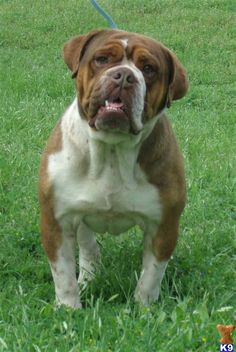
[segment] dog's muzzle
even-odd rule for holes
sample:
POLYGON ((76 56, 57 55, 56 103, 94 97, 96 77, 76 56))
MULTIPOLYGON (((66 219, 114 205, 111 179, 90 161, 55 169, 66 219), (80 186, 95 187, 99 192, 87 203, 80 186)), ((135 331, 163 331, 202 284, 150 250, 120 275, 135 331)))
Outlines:
POLYGON ((135 134, 139 133, 140 129, 138 126, 135 126, 133 114, 134 109, 133 105, 138 103, 137 100, 137 91, 139 91, 139 82, 135 74, 131 68, 119 66, 108 70, 102 77, 96 88, 94 90, 97 97, 98 94, 99 98, 94 104, 94 100, 92 99, 93 110, 95 112, 89 121, 89 125, 97 130, 109 131, 121 133, 131 133, 135 134), (96 92, 99 91, 99 94, 96 92))

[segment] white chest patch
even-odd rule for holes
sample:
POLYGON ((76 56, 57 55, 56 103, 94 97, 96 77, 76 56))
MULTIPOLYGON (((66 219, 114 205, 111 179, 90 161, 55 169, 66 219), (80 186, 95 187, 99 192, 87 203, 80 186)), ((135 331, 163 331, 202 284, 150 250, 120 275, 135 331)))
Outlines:
POLYGON ((54 188, 55 210, 56 218, 63 227, 76 227, 82 221, 95 232, 117 234, 124 232, 136 224, 144 229, 151 225, 157 226, 160 220, 161 210, 158 189, 150 184, 136 161, 139 150, 139 142, 140 136, 135 140, 122 141, 122 137, 114 136, 114 143, 108 143, 102 142, 102 138, 93 138, 95 134, 101 132, 92 131, 88 124, 79 117, 76 99, 64 116, 62 124, 63 140, 63 149, 58 153, 51 155, 49 159, 49 176, 54 188))

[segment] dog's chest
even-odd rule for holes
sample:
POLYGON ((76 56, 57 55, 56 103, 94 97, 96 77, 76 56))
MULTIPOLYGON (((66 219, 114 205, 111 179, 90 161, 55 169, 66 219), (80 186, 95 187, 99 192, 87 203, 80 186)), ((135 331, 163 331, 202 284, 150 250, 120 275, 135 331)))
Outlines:
POLYGON ((114 146, 94 145, 81 150, 80 156, 65 150, 50 157, 49 172, 54 186, 55 212, 57 219, 63 223, 77 225, 81 220, 94 231, 102 233, 106 232, 118 234, 127 230, 131 227, 138 224, 142 229, 152 223, 158 223, 160 219, 161 209, 159 195, 157 188, 150 184, 136 161, 136 154, 135 150, 126 150, 114 146))

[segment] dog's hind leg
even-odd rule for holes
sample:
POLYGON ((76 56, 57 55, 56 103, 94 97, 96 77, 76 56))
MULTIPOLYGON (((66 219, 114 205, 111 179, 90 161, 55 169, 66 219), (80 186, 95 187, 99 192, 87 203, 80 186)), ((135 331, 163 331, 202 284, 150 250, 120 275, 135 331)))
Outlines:
POLYGON ((98 245, 96 240, 95 235, 85 224, 81 222, 78 229, 77 234, 77 238, 79 246, 79 259, 80 271, 78 281, 79 285, 82 286, 88 281, 92 280, 95 272, 100 263, 100 249, 98 245))

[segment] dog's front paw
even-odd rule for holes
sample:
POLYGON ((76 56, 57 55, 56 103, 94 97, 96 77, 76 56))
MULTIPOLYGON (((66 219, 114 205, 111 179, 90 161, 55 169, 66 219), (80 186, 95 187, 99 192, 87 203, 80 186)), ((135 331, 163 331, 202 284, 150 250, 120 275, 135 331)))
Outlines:
POLYGON ((65 287, 57 287, 56 290, 56 304, 58 307, 63 305, 69 307, 73 309, 78 309, 82 308, 82 305, 80 301, 79 288, 77 282, 75 281, 72 285, 72 282, 69 286, 65 287))
POLYGON ((82 305, 80 301, 80 297, 78 296, 73 297, 73 296, 68 295, 68 296, 61 298, 60 299, 57 295, 56 298, 56 307, 58 308, 62 306, 65 306, 71 308, 75 310, 83 308, 82 307, 82 305))

